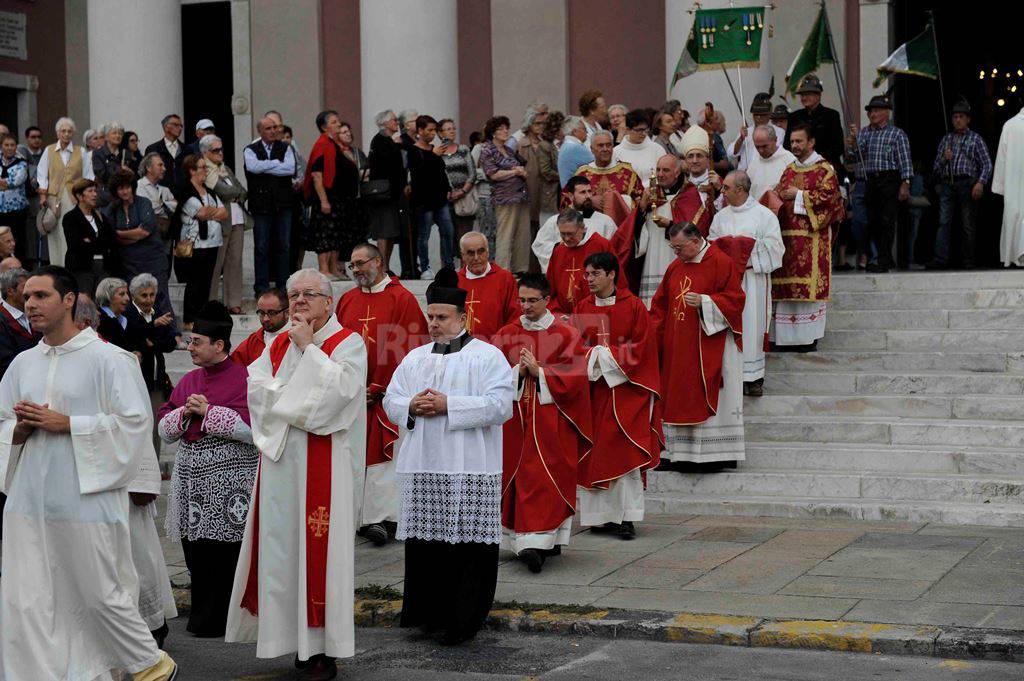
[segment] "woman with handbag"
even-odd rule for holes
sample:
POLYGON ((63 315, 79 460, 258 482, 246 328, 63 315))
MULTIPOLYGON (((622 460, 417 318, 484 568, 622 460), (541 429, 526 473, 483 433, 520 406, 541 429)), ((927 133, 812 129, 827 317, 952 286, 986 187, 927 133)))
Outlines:
MULTIPOLYGON (((547 112, 532 111, 521 129, 523 136, 518 143, 516 150, 524 160, 527 173, 526 182, 530 209, 530 229, 531 243, 536 236, 542 223, 542 214, 545 220, 557 211, 560 180, 557 170, 557 155, 553 164, 549 155, 553 148, 549 145, 542 146, 543 141, 542 136, 548 116, 547 112)), ((539 264, 531 252, 531 271, 540 272, 539 264)))
MULTIPOLYGON (((368 158, 370 179, 360 187, 361 202, 367 215, 370 238, 374 239, 383 257, 384 268, 388 269, 391 258, 392 249, 403 233, 403 225, 408 224, 408 204, 406 196, 407 176, 401 148, 392 137, 398 133, 399 123, 394 111, 387 110, 377 113, 374 120, 379 132, 371 140, 368 158)), ((409 263, 409 272, 403 264, 403 275, 412 274, 413 265, 409 263)))
POLYGON ((71 193, 78 205, 62 217, 61 229, 67 248, 65 265, 74 275, 78 283, 80 291, 92 294, 100 280, 116 269, 113 257, 113 251, 115 244, 113 229, 97 208, 98 194, 96 183, 92 180, 82 178, 76 181, 71 188, 71 193))
POLYGON ((463 235, 472 230, 478 208, 478 202, 475 188, 476 178, 476 166, 468 146, 458 144, 456 125, 452 119, 442 119, 439 123, 439 132, 441 140, 442 158, 452 190, 449 195, 450 211, 454 225, 453 244, 453 252, 460 253, 459 241, 463 235))
POLYGON ((183 309, 184 330, 190 331, 196 315, 209 298, 213 272, 219 248, 223 245, 223 232, 222 223, 229 219, 229 211, 218 197, 205 186, 208 171, 207 166, 198 155, 189 155, 182 161, 182 170, 189 179, 184 188, 179 210, 181 226, 180 237, 174 249, 175 258, 189 260, 183 309))
MULTIPOLYGON (((199 148, 207 167, 206 188, 212 191, 228 208, 230 219, 224 223, 223 244, 218 253, 211 282, 211 289, 215 294, 223 274, 223 302, 231 314, 242 314, 242 266, 244 235, 247 220, 251 224, 252 220, 245 212, 243 205, 247 197, 247 191, 224 161, 224 148, 222 140, 215 135, 206 135, 199 142, 199 148)), ((298 229, 297 223, 293 228, 298 229)))

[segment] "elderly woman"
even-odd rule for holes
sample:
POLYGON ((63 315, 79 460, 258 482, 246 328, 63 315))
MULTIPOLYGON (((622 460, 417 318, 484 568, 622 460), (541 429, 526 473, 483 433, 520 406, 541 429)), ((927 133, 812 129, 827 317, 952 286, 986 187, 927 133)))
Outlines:
POLYGON ((68 248, 66 259, 66 267, 75 275, 81 291, 94 291, 98 281, 117 268, 114 254, 115 240, 113 229, 97 207, 98 193, 96 184, 93 180, 80 179, 73 186, 71 190, 78 205, 64 216, 61 230, 68 248))
MULTIPOLYGON (((361 190, 361 202, 366 213, 370 237, 374 239, 383 256, 383 262, 388 266, 394 245, 406 230, 402 226, 408 224, 408 206, 405 195, 407 179, 401 147, 392 138, 399 131, 398 119, 394 111, 386 110, 377 114, 374 120, 379 132, 371 140, 368 157, 369 181, 364 189, 371 188, 375 190, 373 195, 361 190)), ((401 269, 403 277, 414 268, 405 249, 401 249, 404 258, 401 269)))
POLYGON ((474 186, 476 181, 476 168, 469 147, 458 143, 456 125, 452 119, 441 119, 438 127, 442 160, 452 190, 449 197, 449 208, 454 226, 453 249, 457 254, 460 250, 458 246, 460 237, 473 229, 478 207, 474 186))
POLYGON ((481 156, 484 140, 482 131, 472 131, 469 140, 470 152, 474 163, 476 180, 476 189, 478 206, 475 223, 476 230, 484 234, 488 242, 488 248, 493 261, 495 249, 496 218, 491 197, 491 183, 483 172, 481 165, 481 156))
POLYGON ((40 203, 44 208, 40 211, 38 222, 41 231, 46 233, 50 264, 66 266, 65 257, 68 247, 60 220, 75 207, 76 203, 71 190, 76 181, 83 179, 93 180, 94 176, 92 164, 86 162, 85 149, 73 146, 75 123, 71 118, 61 117, 54 126, 59 141, 46 147, 41 156, 36 172, 37 189, 40 203))
POLYGON ((557 167, 557 151, 552 145, 543 145, 542 135, 548 117, 548 113, 535 113, 530 116, 528 123, 523 129, 523 135, 517 146, 517 152, 525 161, 527 173, 526 182, 530 208, 531 236, 535 236, 541 223, 558 210, 559 177, 557 167))
POLYGON ((483 171, 492 184, 491 200, 494 207, 497 224, 495 243, 495 262, 502 267, 516 273, 528 271, 531 243, 529 206, 526 182, 527 173, 523 159, 507 145, 509 137, 509 119, 503 115, 488 120, 484 129, 485 143, 481 151, 481 164, 483 171))
POLYGON ((199 140, 199 148, 207 167, 206 188, 212 191, 229 210, 229 220, 224 222, 223 243, 218 253, 211 281, 211 290, 215 293, 223 274, 223 301, 232 314, 242 314, 242 258, 246 215, 243 205, 247 197, 246 189, 224 161, 224 146, 222 140, 215 135, 207 135, 199 140))
POLYGON ((111 122, 103 126, 98 133, 105 139, 104 144, 92 153, 92 165, 95 178, 100 186, 100 206, 106 206, 112 198, 106 188, 110 180, 116 172, 125 168, 134 169, 128 151, 121 146, 124 134, 124 128, 118 122, 111 122))
POLYGON ((222 226, 230 217, 228 209, 217 196, 206 188, 208 167, 198 155, 189 155, 182 161, 182 168, 189 180, 184 188, 178 210, 181 223, 181 229, 176 256, 188 261, 183 309, 183 330, 190 331, 196 313, 209 299, 212 278, 219 248, 223 245, 222 226))
POLYGON ((0 138, 0 226, 8 226, 20 236, 23 232, 29 206, 25 190, 29 175, 28 162, 17 153, 17 139, 10 134, 0 138))
POLYGON ((134 330, 129 331, 126 313, 131 301, 127 283, 122 279, 114 277, 107 277, 100 281, 96 289, 95 302, 100 311, 100 321, 97 331, 104 340, 123 349, 139 354, 138 348, 142 339, 134 335, 134 330))
POLYGON ((609 128, 613 136, 613 142, 616 144, 623 139, 627 131, 625 120, 628 109, 624 104, 615 104, 608 107, 609 128))
MULTIPOLYGON (((130 279, 129 290, 132 301, 126 308, 124 314, 127 320, 125 332, 137 344, 131 350, 138 353, 144 380, 149 391, 154 417, 160 407, 169 397, 171 384, 165 369, 164 354, 175 351, 176 343, 172 312, 158 313, 155 308, 158 290, 158 280, 150 273, 141 273, 130 279)), ((154 447, 159 451, 160 442, 154 418, 154 447)))
POLYGON ((241 546, 260 453, 253 445, 246 391, 247 369, 229 358, 232 321, 226 309, 218 301, 211 301, 198 311, 188 349, 196 368, 183 377, 159 412, 159 433, 164 442, 179 442, 172 474, 165 533, 169 539, 181 541, 186 563, 191 575, 191 610, 186 629, 196 637, 220 637, 224 635, 235 569, 241 546))

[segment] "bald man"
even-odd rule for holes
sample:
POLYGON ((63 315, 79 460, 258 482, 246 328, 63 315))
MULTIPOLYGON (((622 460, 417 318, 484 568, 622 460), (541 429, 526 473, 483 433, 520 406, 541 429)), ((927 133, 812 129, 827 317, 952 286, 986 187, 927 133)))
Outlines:
POLYGON ((255 292, 257 298, 270 288, 270 278, 274 279, 277 288, 284 290, 290 271, 290 249, 292 220, 293 180, 296 174, 296 156, 292 147, 280 139, 282 126, 273 116, 264 116, 258 124, 259 139, 245 147, 243 155, 248 191, 248 209, 253 216, 255 292))

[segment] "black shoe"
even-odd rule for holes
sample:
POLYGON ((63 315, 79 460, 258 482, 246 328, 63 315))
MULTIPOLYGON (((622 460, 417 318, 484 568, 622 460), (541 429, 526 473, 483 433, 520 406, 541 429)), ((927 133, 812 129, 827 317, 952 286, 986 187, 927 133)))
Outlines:
POLYGON ((763 396, 763 379, 759 379, 749 382, 744 382, 743 386, 744 390, 744 395, 759 397, 763 396))
POLYGON ((397 529, 397 522, 391 521, 384 521, 380 524, 385 528, 389 539, 393 539, 396 537, 397 529))
POLYGON ((376 523, 366 527, 363 532, 363 536, 372 542, 376 546, 380 547, 386 544, 388 540, 388 535, 387 531, 382 524, 376 523))
POLYGON ((169 628, 165 620, 162 626, 155 630, 151 631, 151 633, 159 649, 163 649, 165 640, 169 632, 169 628))
POLYGON ((817 351, 817 338, 812 343, 805 345, 795 346, 795 351, 801 353, 808 353, 817 351))
POLYGON ((525 549, 518 554, 519 559, 526 564, 531 573, 536 574, 541 572, 545 560, 545 556, 535 549, 525 549))
POLYGON ((636 532, 634 525, 632 521, 624 521, 621 525, 617 536, 623 540, 631 540, 635 538, 636 532))
POLYGON ((326 681, 333 679, 337 676, 337 668, 336 659, 322 654, 312 656, 306 663, 298 677, 304 681, 326 681))
POLYGON ((556 545, 551 549, 547 549, 540 551, 545 558, 555 556, 561 556, 561 545, 556 545))
MULTIPOLYGON (((617 533, 621 526, 617 523, 609 522, 602 525, 590 527, 590 531, 594 533, 617 533)), ((658 470, 669 470, 659 468, 658 470)))
POLYGON ((888 273, 891 268, 875 263, 869 263, 866 267, 867 272, 872 273, 888 273))
POLYGON ((846 272, 854 270, 854 266, 853 266, 845 262, 833 268, 835 272, 846 272))

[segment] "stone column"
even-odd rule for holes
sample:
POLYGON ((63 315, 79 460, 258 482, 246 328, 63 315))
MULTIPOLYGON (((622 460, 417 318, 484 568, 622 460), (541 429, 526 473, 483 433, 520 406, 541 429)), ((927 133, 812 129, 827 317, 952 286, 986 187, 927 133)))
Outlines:
MULTIPOLYGON (((79 27, 88 32, 90 126, 95 128, 114 119, 138 134, 143 145, 148 145, 162 136, 161 119, 168 113, 183 114, 181 14, 180 3, 176 0, 88 0, 87 27, 79 27)), ((79 121, 80 133, 84 130, 84 123, 79 121)))
POLYGON ((860 49, 859 58, 861 79, 859 84, 851 83, 848 87, 859 87, 861 105, 860 110, 852 113, 860 125, 867 125, 867 118, 863 108, 873 95, 881 93, 889 85, 885 81, 878 89, 874 88, 873 83, 877 68, 888 56, 891 50, 891 36, 890 5, 888 0, 860 0, 860 49))
POLYGON ((398 111, 410 108, 437 118, 459 118, 458 48, 456 0, 432 0, 428 2, 408 2, 404 0, 361 0, 359 10, 362 117, 363 137, 366 146, 377 131, 373 121, 375 114, 388 108, 398 111))

